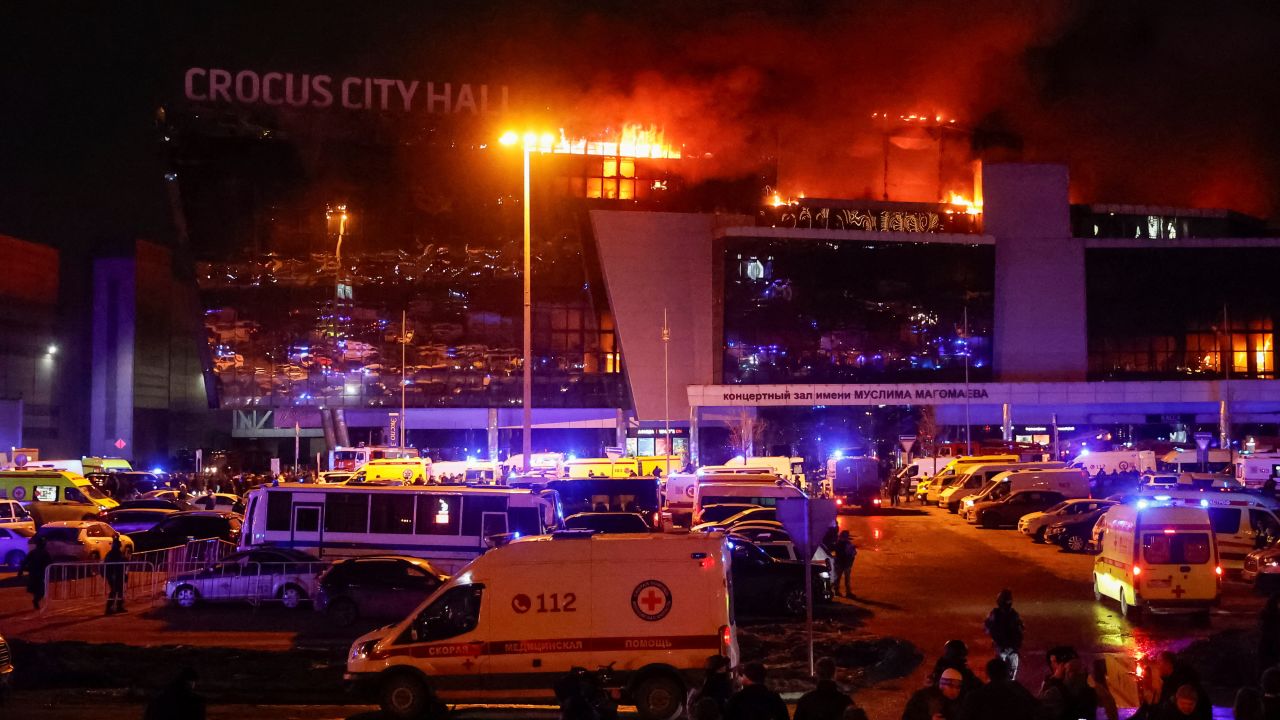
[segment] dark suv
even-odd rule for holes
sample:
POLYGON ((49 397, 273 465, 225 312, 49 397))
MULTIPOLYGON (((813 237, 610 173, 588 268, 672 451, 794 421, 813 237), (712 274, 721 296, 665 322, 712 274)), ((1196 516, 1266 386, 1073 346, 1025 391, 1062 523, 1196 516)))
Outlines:
POLYGON ((235 513, 214 511, 189 511, 170 514, 149 530, 128 535, 134 541, 134 553, 183 546, 190 540, 218 539, 231 543, 238 542, 241 529, 241 517, 235 513))
POLYGON ((427 561, 419 558, 403 556, 366 556, 347 559, 335 564, 320 576, 314 603, 315 609, 326 613, 338 625, 349 626, 361 619, 402 620, 448 579, 447 575, 440 572, 427 561))
POLYGON ((1029 513, 1043 511, 1065 499, 1063 493, 1037 490, 1023 490, 1011 494, 1000 501, 982 504, 974 508, 974 517, 977 524, 984 528, 996 528, 1016 525, 1021 517, 1029 513))
MULTIPOLYGON (((731 575, 733 598, 736 607, 742 611, 769 614, 803 615, 805 611, 804 578, 804 563, 774 558, 744 537, 732 536, 728 540, 732 552, 731 575)), ((813 586, 814 601, 829 601, 832 597, 830 575, 823 563, 810 563, 809 576, 813 586)))

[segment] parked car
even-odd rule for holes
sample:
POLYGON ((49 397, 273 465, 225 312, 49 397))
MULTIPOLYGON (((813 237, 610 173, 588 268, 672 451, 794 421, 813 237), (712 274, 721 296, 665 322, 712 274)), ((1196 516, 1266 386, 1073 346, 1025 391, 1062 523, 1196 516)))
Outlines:
POLYGON ((1095 527, 1104 513, 1116 504, 1108 503, 1088 512, 1060 520, 1047 528, 1044 537, 1045 542, 1057 545, 1071 552, 1084 552, 1090 549, 1095 527))
POLYGON ((7 527, 12 527, 18 525, 28 526, 34 529, 35 525, 34 520, 31 515, 23 505, 17 501, 13 500, 0 499, 0 526, 7 527))
POLYGON ((786 614, 794 616, 803 615, 805 611, 805 592, 804 588, 806 564, 815 602, 826 602, 832 599, 831 576, 823 563, 805 563, 774 558, 745 537, 731 535, 729 543, 732 555, 731 573, 735 606, 745 611, 763 614, 786 614))
POLYGON ((8 525, 0 527, 0 557, 4 565, 12 569, 18 568, 27 555, 30 540, 35 534, 34 526, 20 525, 8 525))
POLYGON ((1280 592, 1280 544, 1273 544, 1267 547, 1253 551, 1246 555, 1241 573, 1241 579, 1250 584, 1258 591, 1267 594, 1280 592))
POLYGON ((440 572, 425 559, 403 556, 363 556, 339 561, 320 576, 313 604, 316 610, 326 613, 337 625, 349 626, 362 619, 383 620, 396 620, 404 618, 448 579, 448 575, 440 572))
POLYGON ((261 548, 235 553, 208 567, 175 576, 166 581, 165 596, 179 607, 189 608, 200 602, 258 602, 264 600, 278 600, 287 608, 293 609, 315 596, 317 576, 328 565, 312 555, 288 548, 261 548))
POLYGON ((775 507, 751 506, 722 520, 714 521, 705 521, 692 528, 693 531, 706 531, 714 529, 729 529, 741 523, 757 521, 777 521, 777 512, 775 507))
POLYGON ((152 529, 159 522, 177 511, 170 509, 142 509, 126 508, 109 511, 103 514, 102 520, 119 532, 127 534, 132 534, 152 529))
POLYGON ((229 511, 234 512, 241 512, 244 507, 242 499, 237 495, 226 493, 210 493, 193 496, 191 501, 192 509, 229 511))
POLYGON ((178 511, 183 511, 192 509, 190 503, 172 498, 141 498, 139 499, 120 501, 118 509, 164 509, 178 511))
POLYGON ((1012 493, 1001 500, 975 505, 973 511, 975 522, 980 526, 986 528, 995 528, 1016 526, 1020 518, 1027 514, 1044 510, 1064 500, 1064 496, 1057 492, 1038 490, 1025 490, 1012 493))
POLYGON ((77 561, 100 562, 111 549, 114 538, 120 537, 124 555, 127 559, 134 551, 134 543, 128 536, 122 535, 106 523, 99 521, 61 521, 43 524, 29 542, 29 546, 38 538, 43 538, 46 543, 46 547, 54 561, 77 561))
POLYGON ((241 529, 241 517, 234 513, 215 511, 186 511, 170 514, 149 530, 130 535, 137 551, 142 552, 181 546, 191 540, 218 539, 231 543, 238 542, 241 529))
POLYGON ((1029 536, 1036 542, 1043 542, 1045 538, 1045 532, 1050 526, 1060 522, 1069 522, 1078 516, 1094 512, 1100 508, 1109 507, 1115 504, 1113 501, 1087 498, 1078 498, 1065 500, 1041 512, 1033 512, 1022 517, 1018 522, 1018 530, 1024 534, 1029 536))
MULTIPOLYGON (((782 560, 801 560, 802 551, 796 549, 793 539, 779 521, 761 521, 741 523, 732 527, 731 534, 744 537, 773 557, 782 560)), ((829 562, 832 558, 820 543, 812 559, 830 567, 829 562)))
POLYGON ((648 525, 643 514, 631 512, 584 512, 571 515, 564 520, 565 529, 590 530, 605 533, 645 533, 652 532, 652 528, 648 525))

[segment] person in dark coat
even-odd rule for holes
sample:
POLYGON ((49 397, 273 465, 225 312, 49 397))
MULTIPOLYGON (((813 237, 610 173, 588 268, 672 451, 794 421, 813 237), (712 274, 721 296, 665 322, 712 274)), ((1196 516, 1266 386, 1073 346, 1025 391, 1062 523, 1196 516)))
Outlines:
POLYGON ((198 677, 196 672, 189 667, 180 670, 176 678, 156 695, 147 706, 143 720, 203 720, 206 716, 206 701, 193 690, 198 677))
POLYGON ((1040 715, 1047 720, 1074 720, 1096 717, 1098 701, 1096 693, 1088 683, 1088 677, 1082 662, 1071 647, 1060 647, 1049 651, 1051 674, 1043 683, 1040 696, 1040 715))
POLYGON ((997 596, 995 608, 991 610, 984 623, 985 630, 992 640, 997 655, 1008 664, 1010 678, 1016 679, 1020 660, 1019 655, 1023 639, 1024 626, 1019 614, 1013 607, 1012 591, 1004 588, 997 596))
POLYGON ((964 701, 959 714, 959 720, 1034 720, 1038 705, 1034 696, 1020 684, 1011 678, 1009 664, 1000 657, 994 657, 985 665, 989 683, 974 690, 964 701))
POLYGON ((817 683, 816 688, 804 694, 797 703, 794 720, 842 720, 845 709, 854 704, 852 698, 840 690, 835 681, 836 665, 832 658, 821 658, 815 666, 817 683))
POLYGON ((119 534, 113 538, 111 549, 104 558, 104 577, 109 589, 105 614, 109 615, 124 612, 124 595, 126 576, 125 557, 123 553, 121 540, 119 534))
POLYGON ((38 534, 35 538, 35 546, 22 562, 18 574, 19 578, 25 571, 28 575, 27 590, 31 594, 34 608, 38 610, 45 595, 45 573, 48 567, 54 562, 47 548, 46 539, 38 534))
POLYGON ((715 704, 722 716, 734 691, 733 679, 730 670, 730 661, 728 657, 721 655, 713 655, 708 657, 704 665, 705 675, 701 686, 690 691, 686 705, 692 714, 692 709, 702 700, 709 700, 715 704))
POLYGON ((1161 705, 1156 715, 1156 720, 1212 720, 1212 708, 1209 700, 1200 687, 1189 684, 1185 684, 1178 687, 1171 696, 1169 701, 1161 705))
POLYGON ((854 597, 851 587, 851 572, 857 553, 857 549, 848 530, 840 532, 835 544, 833 553, 835 572, 833 590, 836 595, 840 594, 841 579, 843 579, 844 594, 850 598, 854 597))
POLYGON ((963 683, 962 673, 954 668, 945 668, 934 683, 915 692, 908 700, 902 715, 902 720, 957 720, 960 706, 963 683))
POLYGON ((1280 720, 1280 668, 1272 667, 1263 672, 1261 683, 1262 700, 1264 715, 1265 720, 1280 720))
POLYGON ((1160 678, 1160 691, 1157 704, 1161 706, 1169 706, 1173 704, 1175 694, 1183 685, 1188 685, 1194 688, 1199 692, 1201 702, 1206 708, 1210 707, 1209 699, 1207 693, 1203 688, 1195 671, 1183 661, 1172 651, 1161 651, 1156 658, 1156 670, 1160 678))
POLYGON ((943 671, 947 669, 955 669, 960 675, 962 680, 961 699, 982 684, 976 675, 968 665, 968 653, 967 646, 962 640, 954 639, 945 643, 943 653, 936 662, 932 672, 929 677, 930 684, 936 684, 943 671))
POLYGON ((766 672, 765 667, 759 663, 749 663, 740 668, 744 687, 731 697, 726 707, 725 720, 790 720, 786 704, 778 693, 770 690, 765 686, 766 672))

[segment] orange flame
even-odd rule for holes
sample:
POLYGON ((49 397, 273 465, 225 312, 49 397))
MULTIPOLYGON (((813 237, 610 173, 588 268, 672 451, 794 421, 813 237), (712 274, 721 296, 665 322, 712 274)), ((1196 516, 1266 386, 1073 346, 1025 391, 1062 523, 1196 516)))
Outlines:
POLYGON ((664 130, 652 126, 646 127, 639 124, 626 124, 616 138, 605 140, 589 140, 585 138, 567 138, 564 129, 560 129, 558 137, 549 133, 537 137, 529 146, 530 151, 545 153, 656 159, 678 159, 682 157, 682 149, 667 143, 664 130))
POLYGON ((978 215, 982 213, 982 206, 981 202, 976 202, 955 191, 951 191, 948 196, 946 203, 958 208, 962 208, 966 214, 973 215, 978 215))

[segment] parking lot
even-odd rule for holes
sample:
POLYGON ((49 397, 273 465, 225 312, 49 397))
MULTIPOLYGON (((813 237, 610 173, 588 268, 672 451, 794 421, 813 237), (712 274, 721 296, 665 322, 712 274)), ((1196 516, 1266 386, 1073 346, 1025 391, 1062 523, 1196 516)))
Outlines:
MULTIPOLYGON (((1015 530, 982 530, 942 510, 912 504, 875 513, 841 515, 840 527, 851 531, 860 549, 854 569, 855 597, 818 610, 819 626, 826 643, 854 643, 894 637, 912 643, 924 659, 904 676, 879 680, 857 692, 858 701, 876 717, 896 717, 908 693, 917 688, 946 640, 958 638, 970 645, 973 665, 978 668, 992 652, 981 625, 1000 588, 1011 588, 1027 626, 1021 680, 1036 688, 1043 673, 1043 651, 1056 644, 1072 644, 1085 654, 1150 652, 1166 648, 1178 649, 1228 631, 1252 631, 1262 600, 1241 582, 1226 581, 1222 606, 1215 610, 1209 628, 1178 618, 1153 618, 1137 627, 1122 619, 1114 603, 1096 604, 1090 588, 1092 557, 1033 543, 1015 530)), ((83 652, 118 654, 125 667, 135 657, 137 682, 144 687, 179 658, 193 657, 207 679, 201 685, 219 706, 261 702, 289 704, 292 708, 277 717, 359 717, 368 708, 344 706, 340 688, 341 658, 351 639, 366 628, 335 629, 307 607, 292 611, 276 605, 201 606, 190 610, 164 606, 132 606, 126 614, 103 618, 100 608, 73 608, 47 613, 32 612, 22 583, 8 573, 0 575, 0 630, 13 641, 66 650, 87 642, 96 646, 83 652)), ((746 632, 801 639, 799 622, 741 618, 746 632)), ((86 687, 101 682, 90 674, 79 681, 86 687)), ((1222 666, 1221 673, 1245 672, 1222 666)), ((118 703, 131 700, 110 695, 118 703)))

